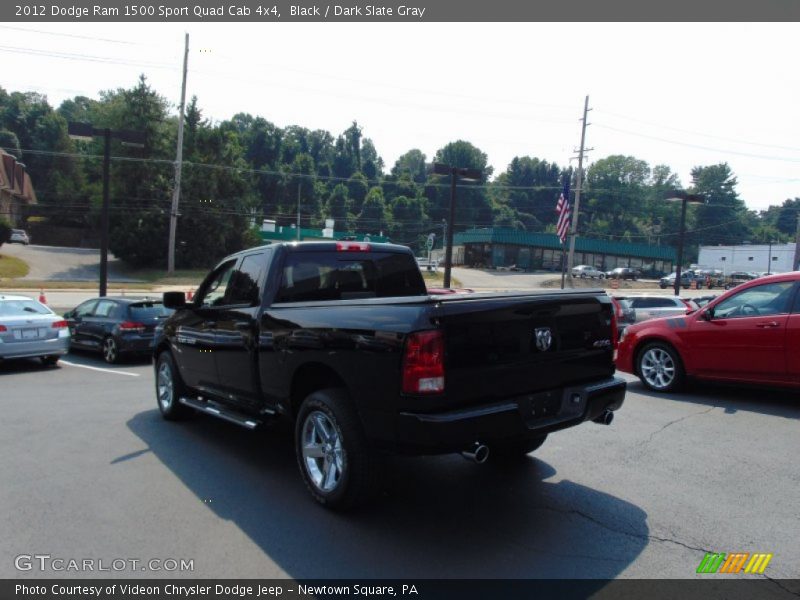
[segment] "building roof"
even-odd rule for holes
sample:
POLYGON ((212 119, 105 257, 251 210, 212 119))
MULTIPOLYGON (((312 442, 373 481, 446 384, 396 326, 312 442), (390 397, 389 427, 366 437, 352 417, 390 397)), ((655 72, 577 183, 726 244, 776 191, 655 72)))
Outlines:
POLYGON ((0 149, 0 191, 8 193, 12 196, 31 204, 36 204, 37 200, 32 184, 31 179, 22 163, 17 161, 15 157, 0 149))
MULTIPOLYGON (((459 245, 470 243, 482 243, 509 244, 557 249, 561 250, 561 244, 557 235, 552 233, 532 232, 507 228, 484 228, 482 229, 471 229, 454 235, 454 244, 459 245)), ((574 249, 579 252, 589 252, 601 254, 676 261, 676 250, 669 246, 653 246, 615 241, 577 237, 574 249)))

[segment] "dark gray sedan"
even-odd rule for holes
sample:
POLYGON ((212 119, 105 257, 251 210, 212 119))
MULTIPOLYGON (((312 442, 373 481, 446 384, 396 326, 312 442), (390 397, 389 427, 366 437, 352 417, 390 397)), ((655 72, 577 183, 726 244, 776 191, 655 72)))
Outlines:
POLYGON ((152 350, 155 329, 158 323, 170 315, 173 311, 164 307, 162 301, 138 297, 103 297, 85 301, 73 310, 64 314, 72 333, 71 348, 101 352, 104 360, 109 363, 117 363, 123 356, 137 354, 141 356, 149 355, 152 350))
POLYGON ((55 365, 61 356, 69 351, 70 333, 67 322, 44 305, 26 296, 0 294, 0 359, 38 357, 45 365, 55 365))

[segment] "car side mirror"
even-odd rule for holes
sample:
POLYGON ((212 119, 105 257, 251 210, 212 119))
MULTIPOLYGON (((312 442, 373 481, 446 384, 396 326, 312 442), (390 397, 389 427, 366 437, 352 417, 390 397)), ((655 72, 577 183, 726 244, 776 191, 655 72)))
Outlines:
POLYGON ((183 292, 177 291, 163 292, 163 307, 170 309, 180 309, 186 307, 186 298, 183 292))
POLYGON ((709 308, 704 311, 701 315, 703 319, 707 321, 711 321, 713 319, 714 315, 714 310, 713 308, 709 308))

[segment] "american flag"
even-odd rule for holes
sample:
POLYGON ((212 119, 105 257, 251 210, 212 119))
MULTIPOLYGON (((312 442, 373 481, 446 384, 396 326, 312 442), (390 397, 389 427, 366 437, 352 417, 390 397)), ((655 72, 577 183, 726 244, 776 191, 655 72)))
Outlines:
POLYGON ((569 200, 569 180, 567 179, 564 184, 564 188, 557 202, 556 211, 558 214, 558 218, 556 231, 561 243, 564 244, 567 236, 570 225, 571 210, 569 200))

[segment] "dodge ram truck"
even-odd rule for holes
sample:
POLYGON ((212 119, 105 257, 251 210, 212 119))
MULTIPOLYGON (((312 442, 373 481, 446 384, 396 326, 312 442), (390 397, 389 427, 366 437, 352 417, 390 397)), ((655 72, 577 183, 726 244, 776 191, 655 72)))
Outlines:
POLYGON ((348 508, 369 499, 379 486, 384 456, 390 452, 420 455, 460 452, 476 462, 513 460, 536 450, 550 433, 588 420, 608 424, 624 399, 626 382, 614 377, 615 320, 611 299, 601 290, 582 290, 430 295, 411 250, 394 244, 325 241, 274 244, 246 250, 225 258, 205 279, 190 302, 181 291, 164 293, 164 305, 176 311, 158 328, 154 344, 155 383, 158 407, 165 420, 176 420, 198 411, 252 429, 278 417, 292 420, 299 471, 313 498, 329 508, 348 508))

